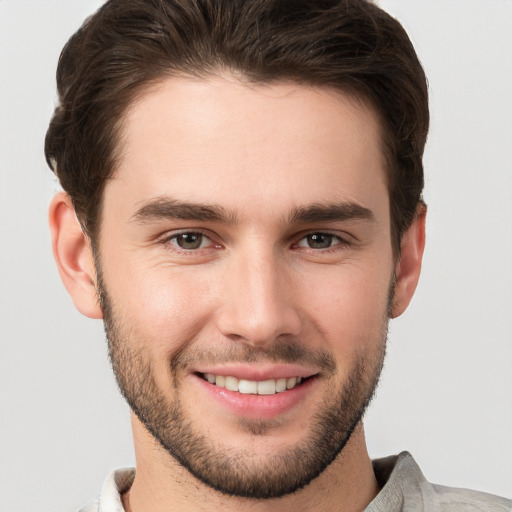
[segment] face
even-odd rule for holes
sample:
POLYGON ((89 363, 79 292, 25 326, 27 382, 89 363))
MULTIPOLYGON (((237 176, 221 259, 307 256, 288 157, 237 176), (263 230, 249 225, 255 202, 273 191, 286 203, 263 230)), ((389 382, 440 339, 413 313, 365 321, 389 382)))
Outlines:
POLYGON ((280 496, 306 485, 329 465, 347 443, 373 393, 382 365, 394 268, 390 236, 389 206, 377 119, 373 112, 355 99, 330 90, 287 84, 249 86, 227 76, 208 80, 168 79, 135 102, 126 116, 119 167, 105 188, 101 230, 96 260, 102 306, 113 366, 121 389, 140 422, 158 442, 164 456, 172 456, 201 481, 224 493, 257 498, 280 496))

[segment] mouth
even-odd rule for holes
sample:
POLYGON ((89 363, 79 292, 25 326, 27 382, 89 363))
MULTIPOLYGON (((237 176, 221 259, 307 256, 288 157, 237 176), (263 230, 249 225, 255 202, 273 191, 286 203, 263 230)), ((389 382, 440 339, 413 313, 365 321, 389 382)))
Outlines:
MULTIPOLYGON (((263 367, 258 368, 240 365, 233 366, 225 365, 220 372, 213 368, 198 370, 192 373, 198 389, 203 391, 207 400, 206 405, 210 410, 217 404, 221 407, 222 413, 221 417, 226 419, 225 412, 230 412, 234 418, 259 421, 275 419, 295 411, 293 418, 315 401, 320 374, 311 369, 290 365, 263 367)), ((194 393, 194 400, 199 399, 198 395, 194 393)))
POLYGON ((300 377, 302 376, 284 378, 261 380, 262 381, 239 379, 233 376, 218 375, 211 373, 198 373, 198 376, 209 383, 217 387, 226 389, 229 391, 236 392, 247 395, 273 395, 277 393, 282 393, 294 389, 313 377, 300 377))

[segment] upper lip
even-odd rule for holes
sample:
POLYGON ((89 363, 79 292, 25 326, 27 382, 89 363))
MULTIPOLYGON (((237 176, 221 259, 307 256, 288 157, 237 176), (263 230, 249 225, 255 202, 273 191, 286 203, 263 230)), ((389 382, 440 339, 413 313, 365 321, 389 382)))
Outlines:
POLYGON ((199 373, 204 374, 208 373, 218 375, 235 377, 240 380, 261 381, 275 379, 297 377, 307 378, 319 373, 316 370, 299 365, 281 364, 262 365, 238 364, 224 364, 220 366, 204 366, 195 369, 194 373, 199 373))

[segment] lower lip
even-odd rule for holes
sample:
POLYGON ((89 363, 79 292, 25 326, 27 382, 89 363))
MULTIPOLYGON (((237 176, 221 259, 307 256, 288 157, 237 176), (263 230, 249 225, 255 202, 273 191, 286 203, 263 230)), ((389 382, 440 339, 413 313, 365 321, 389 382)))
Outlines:
POLYGON ((305 399, 307 394, 311 392, 313 386, 316 380, 316 377, 309 378, 293 389, 271 395, 242 394, 238 392, 234 392, 210 383, 199 376, 194 375, 197 382, 205 392, 219 403, 230 412, 234 415, 249 419, 254 419, 267 420, 275 418, 290 411, 300 405, 305 399))

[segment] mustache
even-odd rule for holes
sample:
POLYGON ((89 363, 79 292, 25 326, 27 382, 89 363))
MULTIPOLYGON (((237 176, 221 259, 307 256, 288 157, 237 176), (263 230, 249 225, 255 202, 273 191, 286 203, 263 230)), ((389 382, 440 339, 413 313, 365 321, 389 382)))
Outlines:
POLYGON ((189 369, 202 363, 230 364, 235 363, 244 363, 253 364, 257 363, 292 364, 301 364, 317 368, 327 375, 332 375, 336 373, 337 369, 336 361, 332 353, 326 350, 313 350, 296 341, 275 342, 265 349, 250 346, 242 342, 235 342, 227 347, 216 347, 215 350, 212 346, 190 347, 184 347, 179 351, 175 353, 170 362, 172 371, 181 371, 189 369))

